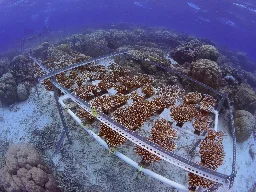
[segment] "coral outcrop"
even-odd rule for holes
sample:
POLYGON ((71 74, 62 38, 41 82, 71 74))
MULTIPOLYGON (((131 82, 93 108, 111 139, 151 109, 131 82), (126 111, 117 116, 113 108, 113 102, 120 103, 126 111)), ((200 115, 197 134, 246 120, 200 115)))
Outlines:
POLYGON ((202 45, 199 49, 198 54, 198 58, 201 59, 208 59, 216 62, 218 58, 219 54, 218 50, 213 46, 211 45, 202 45))
POLYGON ((47 54, 48 49, 50 46, 51 45, 47 42, 45 42, 40 45, 40 46, 33 50, 33 56, 37 58, 41 58, 42 60, 46 60, 48 56, 48 52, 47 54))
POLYGON ((10 63, 9 59, 6 57, 2 57, 4 58, 0 58, 0 77, 5 73, 6 73, 9 67, 10 63))
POLYGON ((247 140, 251 135, 254 129, 255 129, 255 125, 256 121, 253 115, 247 111, 243 110, 237 110, 235 114, 235 120, 236 136, 237 142, 243 142, 247 140))
MULTIPOLYGON (((220 85, 221 76, 221 72, 219 67, 217 63, 213 61, 206 59, 200 59, 195 62, 192 62, 192 63, 189 74, 192 78, 197 80, 215 89, 219 89, 220 85)), ((202 91, 201 89, 200 91, 202 91)))
POLYGON ((21 85, 20 83, 17 87, 17 96, 19 101, 25 101, 29 96, 29 90, 23 82, 21 85))
POLYGON ((202 46, 202 42, 196 39, 194 40, 192 40, 187 43, 181 45, 177 47, 171 51, 171 56, 174 60, 180 64, 184 64, 186 62, 190 63, 197 60, 198 54, 198 48, 202 46))
POLYGON ((5 191, 10 192, 24 192, 22 191, 31 192, 60 192, 60 190, 57 186, 57 184, 53 176, 50 172, 49 169, 42 160, 39 154, 34 147, 30 144, 19 144, 10 146, 5 157, 5 165, 0 171, 0 184, 4 189, 5 191))
POLYGON ((239 86, 236 94, 234 100, 236 109, 241 110, 245 110, 251 112, 253 114, 255 113, 256 109, 256 94, 253 89, 244 85, 240 85, 242 86, 239 86))
POLYGON ((26 57, 22 55, 18 55, 13 58, 10 64, 10 70, 11 70, 13 75, 17 83, 22 82, 28 80, 33 80, 33 70, 31 69, 30 60, 26 57))
POLYGON ((12 74, 8 72, 9 73, 5 73, 0 79, 0 100, 3 104, 8 105, 10 105, 16 102, 17 100, 17 86, 14 78, 12 74))

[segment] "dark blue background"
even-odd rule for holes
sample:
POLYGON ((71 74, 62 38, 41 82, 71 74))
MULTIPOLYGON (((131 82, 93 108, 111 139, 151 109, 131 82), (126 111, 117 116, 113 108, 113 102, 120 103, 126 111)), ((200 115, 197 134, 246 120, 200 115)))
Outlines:
POLYGON ((117 22, 127 22, 137 24, 152 26, 162 26, 181 32, 200 37, 207 38, 215 42, 235 50, 247 52, 250 58, 256 60, 256 56, 255 52, 256 48, 256 6, 249 1, 213 0, 195 0, 191 1, 177 0, 137 0, 141 6, 136 5, 132 0, 55 0, 48 1, 43 0, 0 0, 0 51, 4 51, 8 48, 12 47, 14 41, 34 33, 42 31, 47 27, 52 31, 65 28, 68 30, 90 27, 96 27, 117 22), (190 4, 201 8, 198 10, 188 5, 190 4), (242 7, 233 3, 242 4, 242 7))

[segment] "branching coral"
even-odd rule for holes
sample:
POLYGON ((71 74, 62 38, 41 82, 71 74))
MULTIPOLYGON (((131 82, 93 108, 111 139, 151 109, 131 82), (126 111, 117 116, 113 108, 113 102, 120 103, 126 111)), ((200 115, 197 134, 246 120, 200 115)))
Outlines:
MULTIPOLYGON (((177 131, 173 129, 172 128, 170 124, 165 120, 164 119, 160 119, 156 121, 152 129, 151 130, 151 137, 147 139, 157 144, 165 149, 169 151, 172 151, 176 149, 176 145, 175 144, 171 139, 176 139, 177 137, 177 131)), ((148 166, 153 162, 161 160, 161 158, 156 155, 153 154, 149 151, 139 146, 136 146, 136 153, 143 157, 140 164, 144 166, 148 166)))
MULTIPOLYGON (((201 161, 200 165, 210 169, 215 170, 220 166, 223 164, 224 158, 225 153, 223 147, 223 142, 222 144, 224 134, 222 133, 224 132, 216 132, 213 130, 209 130, 207 135, 200 145, 200 153, 201 161)), ((189 184, 191 189, 195 190, 197 186, 200 186, 205 188, 209 188, 215 183, 211 181, 202 177, 196 175, 192 173, 189 173, 189 184)))
POLYGON ((167 86, 162 88, 160 88, 158 92, 160 96, 165 97, 166 99, 170 98, 171 100, 176 99, 180 97, 184 94, 185 90, 180 88, 179 86, 175 85, 171 86, 167 86))
POLYGON ((154 95, 155 93, 153 86, 151 84, 147 84, 142 87, 142 91, 145 95, 146 98, 148 98, 154 95))
MULTIPOLYGON (((196 187, 199 186, 207 189, 213 186, 213 184, 215 184, 214 182, 208 179, 206 179, 193 173, 188 173, 189 178, 189 182, 190 190, 195 191, 196 187)), ((207 166, 200 164, 199 165, 207 167, 207 166)))
POLYGON ((110 147, 116 147, 123 144, 127 139, 120 134, 115 131, 106 125, 107 124, 101 123, 100 125, 100 129, 99 136, 104 138, 110 147))
POLYGON ((222 142, 223 140, 223 132, 216 132, 212 130, 209 130, 208 132, 208 136, 201 142, 200 149, 201 162, 205 165, 209 166, 212 170, 216 170, 222 164, 224 160, 224 155, 225 155, 222 142))
POLYGON ((164 109, 174 105, 178 97, 179 98, 184 92, 184 90, 179 88, 178 86, 166 86, 168 87, 160 88, 159 87, 158 93, 159 97, 156 97, 152 99, 151 103, 157 113, 161 113, 164 109))
POLYGON ((75 91, 76 95, 77 95, 82 99, 88 101, 92 99, 96 96, 98 96, 102 94, 102 93, 99 87, 95 85, 85 85, 87 86, 82 86, 75 89, 75 91))
POLYGON ((200 109, 205 111, 207 112, 211 112, 214 108, 216 104, 216 101, 212 96, 205 94, 201 102, 200 103, 200 109))
POLYGON ((42 84, 45 86, 46 90, 51 91, 53 91, 54 87, 50 80, 51 79, 48 79, 44 80, 42 84))
POLYGON ((74 80, 70 78, 67 76, 66 75, 63 71, 62 73, 56 75, 56 80, 62 85, 68 89, 74 84, 74 80))
POLYGON ((201 93, 194 92, 190 92, 183 97, 183 102, 186 104, 196 104, 200 102, 202 98, 202 97, 201 93))
POLYGON ((195 130, 195 134, 198 134, 199 135, 201 131, 206 131, 210 128, 210 124, 212 121, 212 119, 208 116, 204 115, 204 114, 199 112, 196 116, 192 124, 195 130))
POLYGON ((142 126, 142 125, 146 120, 148 118, 154 113, 154 109, 152 107, 151 103, 148 101, 137 101, 139 102, 134 102, 131 106, 117 109, 114 113, 114 116, 115 120, 122 124, 122 125, 127 127, 131 129, 131 130, 135 130, 142 126))
POLYGON ((171 127, 171 123, 168 123, 168 121, 164 119, 158 119, 154 124, 154 125, 151 130, 151 134, 153 141, 162 140, 166 140, 171 138, 173 139, 177 139, 178 135, 178 132, 174 129, 171 127))
POLYGON ((192 120, 196 115, 197 111, 196 110, 195 105, 191 104, 190 105, 186 105, 182 104, 183 105, 176 106, 172 108, 171 109, 171 115, 173 118, 178 124, 178 125, 182 126, 185 122, 192 120))
POLYGON ((76 115, 81 119, 85 119, 87 123, 93 123, 95 120, 95 118, 89 113, 82 108, 80 107, 77 111, 76 115))
POLYGON ((119 94, 115 95, 109 96, 104 95, 93 100, 92 105, 93 106, 98 109, 102 110, 103 112, 108 114, 112 112, 126 103, 129 97, 125 95, 119 94))

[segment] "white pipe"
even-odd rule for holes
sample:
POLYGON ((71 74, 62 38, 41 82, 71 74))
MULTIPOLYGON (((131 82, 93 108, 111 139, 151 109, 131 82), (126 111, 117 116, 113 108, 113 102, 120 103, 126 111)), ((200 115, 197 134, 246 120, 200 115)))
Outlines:
POLYGON ((218 118, 219 114, 218 111, 214 110, 213 111, 214 115, 215 113, 215 122, 214 129, 217 133, 218 128, 217 130, 218 124, 218 118))
MULTIPOLYGON (((145 174, 162 182, 177 189, 184 191, 189 191, 187 187, 176 182, 168 179, 148 169, 143 168, 138 165, 138 163, 137 163, 128 157, 116 150, 114 154, 124 161, 128 164, 134 167, 138 170, 139 170, 145 174)), ((110 149, 106 142, 97 135, 92 131, 86 128, 82 123, 81 119, 80 119, 69 109, 66 110, 82 128, 90 135, 109 151, 110 149)), ((59 103, 60 103, 62 107, 66 109, 66 105, 64 104, 63 99, 67 99, 68 97, 64 95, 65 96, 60 97, 59 99, 59 103)))

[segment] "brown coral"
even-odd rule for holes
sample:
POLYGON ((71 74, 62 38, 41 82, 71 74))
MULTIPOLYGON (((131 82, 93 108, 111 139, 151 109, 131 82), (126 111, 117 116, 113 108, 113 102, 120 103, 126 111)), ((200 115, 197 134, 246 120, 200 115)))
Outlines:
POLYGON ((12 191, 20 192, 24 191, 31 192, 60 192, 60 190, 57 186, 57 184, 53 176, 50 172, 49 169, 42 160, 39 154, 32 145, 28 144, 20 144, 18 145, 13 145, 8 149, 5 160, 6 164, 0 171, 0 182, 5 190, 8 192, 14 192, 12 191))
MULTIPOLYGON (((158 119, 154 124, 154 125, 151 130, 151 136, 148 140, 153 142, 166 149, 167 150, 171 151, 175 150, 176 146, 174 142, 170 139, 177 139, 177 131, 173 129, 172 130, 171 124, 170 124, 164 119, 158 119)), ((156 155, 153 154, 149 151, 139 146, 136 146, 136 153, 142 156, 142 160, 140 164, 144 166, 148 166, 153 162, 161 160, 161 158, 156 155)))
MULTIPOLYGON (((210 169, 215 170, 221 165, 223 164, 224 158, 225 153, 223 147, 223 142, 222 144, 224 134, 222 133, 224 132, 216 132, 213 130, 209 130, 207 135, 200 145, 200 153, 201 161, 200 165, 210 169)), ((195 190, 197 186, 199 186, 205 188, 210 188, 214 183, 214 182, 207 179, 199 176, 193 173, 189 173, 189 183, 190 189, 191 189, 195 190)))
MULTIPOLYGON (((194 191, 198 185, 199 186, 200 186, 207 189, 213 186, 213 184, 214 184, 216 183, 210 180, 197 175, 193 173, 188 173, 189 179, 189 183, 190 189, 194 191)), ((206 166, 201 163, 199 164, 202 166, 206 167, 208 166, 206 166)))
POLYGON ((92 105, 98 109, 102 110, 103 112, 108 114, 112 112, 126 103, 129 97, 125 95, 119 94, 115 95, 109 96, 104 95, 93 100, 92 105))
POLYGON ((106 125, 107 124, 101 123, 100 126, 101 130, 100 128, 99 136, 104 138, 110 147, 116 147, 123 144, 127 139, 120 134, 115 131, 106 125))
POLYGON ((152 104, 148 101, 140 101, 142 100, 135 102, 134 101, 132 105, 128 107, 122 108, 117 109, 114 113, 114 116, 115 120, 122 124, 124 126, 131 129, 131 130, 135 130, 142 126, 142 125, 146 120, 148 118, 154 113, 154 109, 152 108, 152 104))
POLYGON ((76 115, 81 119, 85 119, 87 123, 93 123, 95 120, 95 118, 88 112, 82 108, 80 107, 77 111, 76 115))
POLYGON ((171 109, 171 115, 176 122, 178 122, 178 125, 182 126, 185 122, 190 121, 195 117, 197 112, 195 106, 196 105, 187 105, 181 104, 183 105, 176 106, 171 109))
POLYGON ((145 95, 146 98, 148 98, 154 95, 155 93, 153 86, 150 84, 146 84, 146 85, 142 87, 142 91, 145 95))
POLYGON ((173 139, 177 139, 177 134, 178 134, 176 130, 171 128, 171 123, 168 123, 168 121, 164 119, 158 119, 154 124, 154 125, 151 130, 151 135, 153 140, 156 141, 160 139, 164 140, 172 138, 173 139))
POLYGON ((202 97, 201 93, 194 92, 190 92, 183 97, 183 102, 186 104, 196 104, 200 102, 202 98, 202 97))
MULTIPOLYGON (((136 153, 143 157, 140 164, 143 166, 148 166, 152 163, 156 161, 158 161, 162 159, 156 155, 155 155, 149 151, 139 146, 136 146, 136 150, 135 148, 136 153)), ((165 140, 163 139, 154 140, 153 138, 147 138, 148 140, 153 142, 157 144, 165 149, 169 151, 171 151, 175 150, 176 146, 174 142, 170 140, 166 139, 165 140)))
POLYGON ((207 116, 202 113, 198 113, 195 118, 192 124, 195 130, 195 134, 198 134, 199 135, 201 131, 206 131, 210 128, 210 124, 212 121, 212 119, 208 116, 207 116))
POLYGON ((205 94, 201 102, 200 103, 200 109, 205 111, 207 112, 211 112, 214 108, 216 104, 216 101, 212 96, 205 94))

